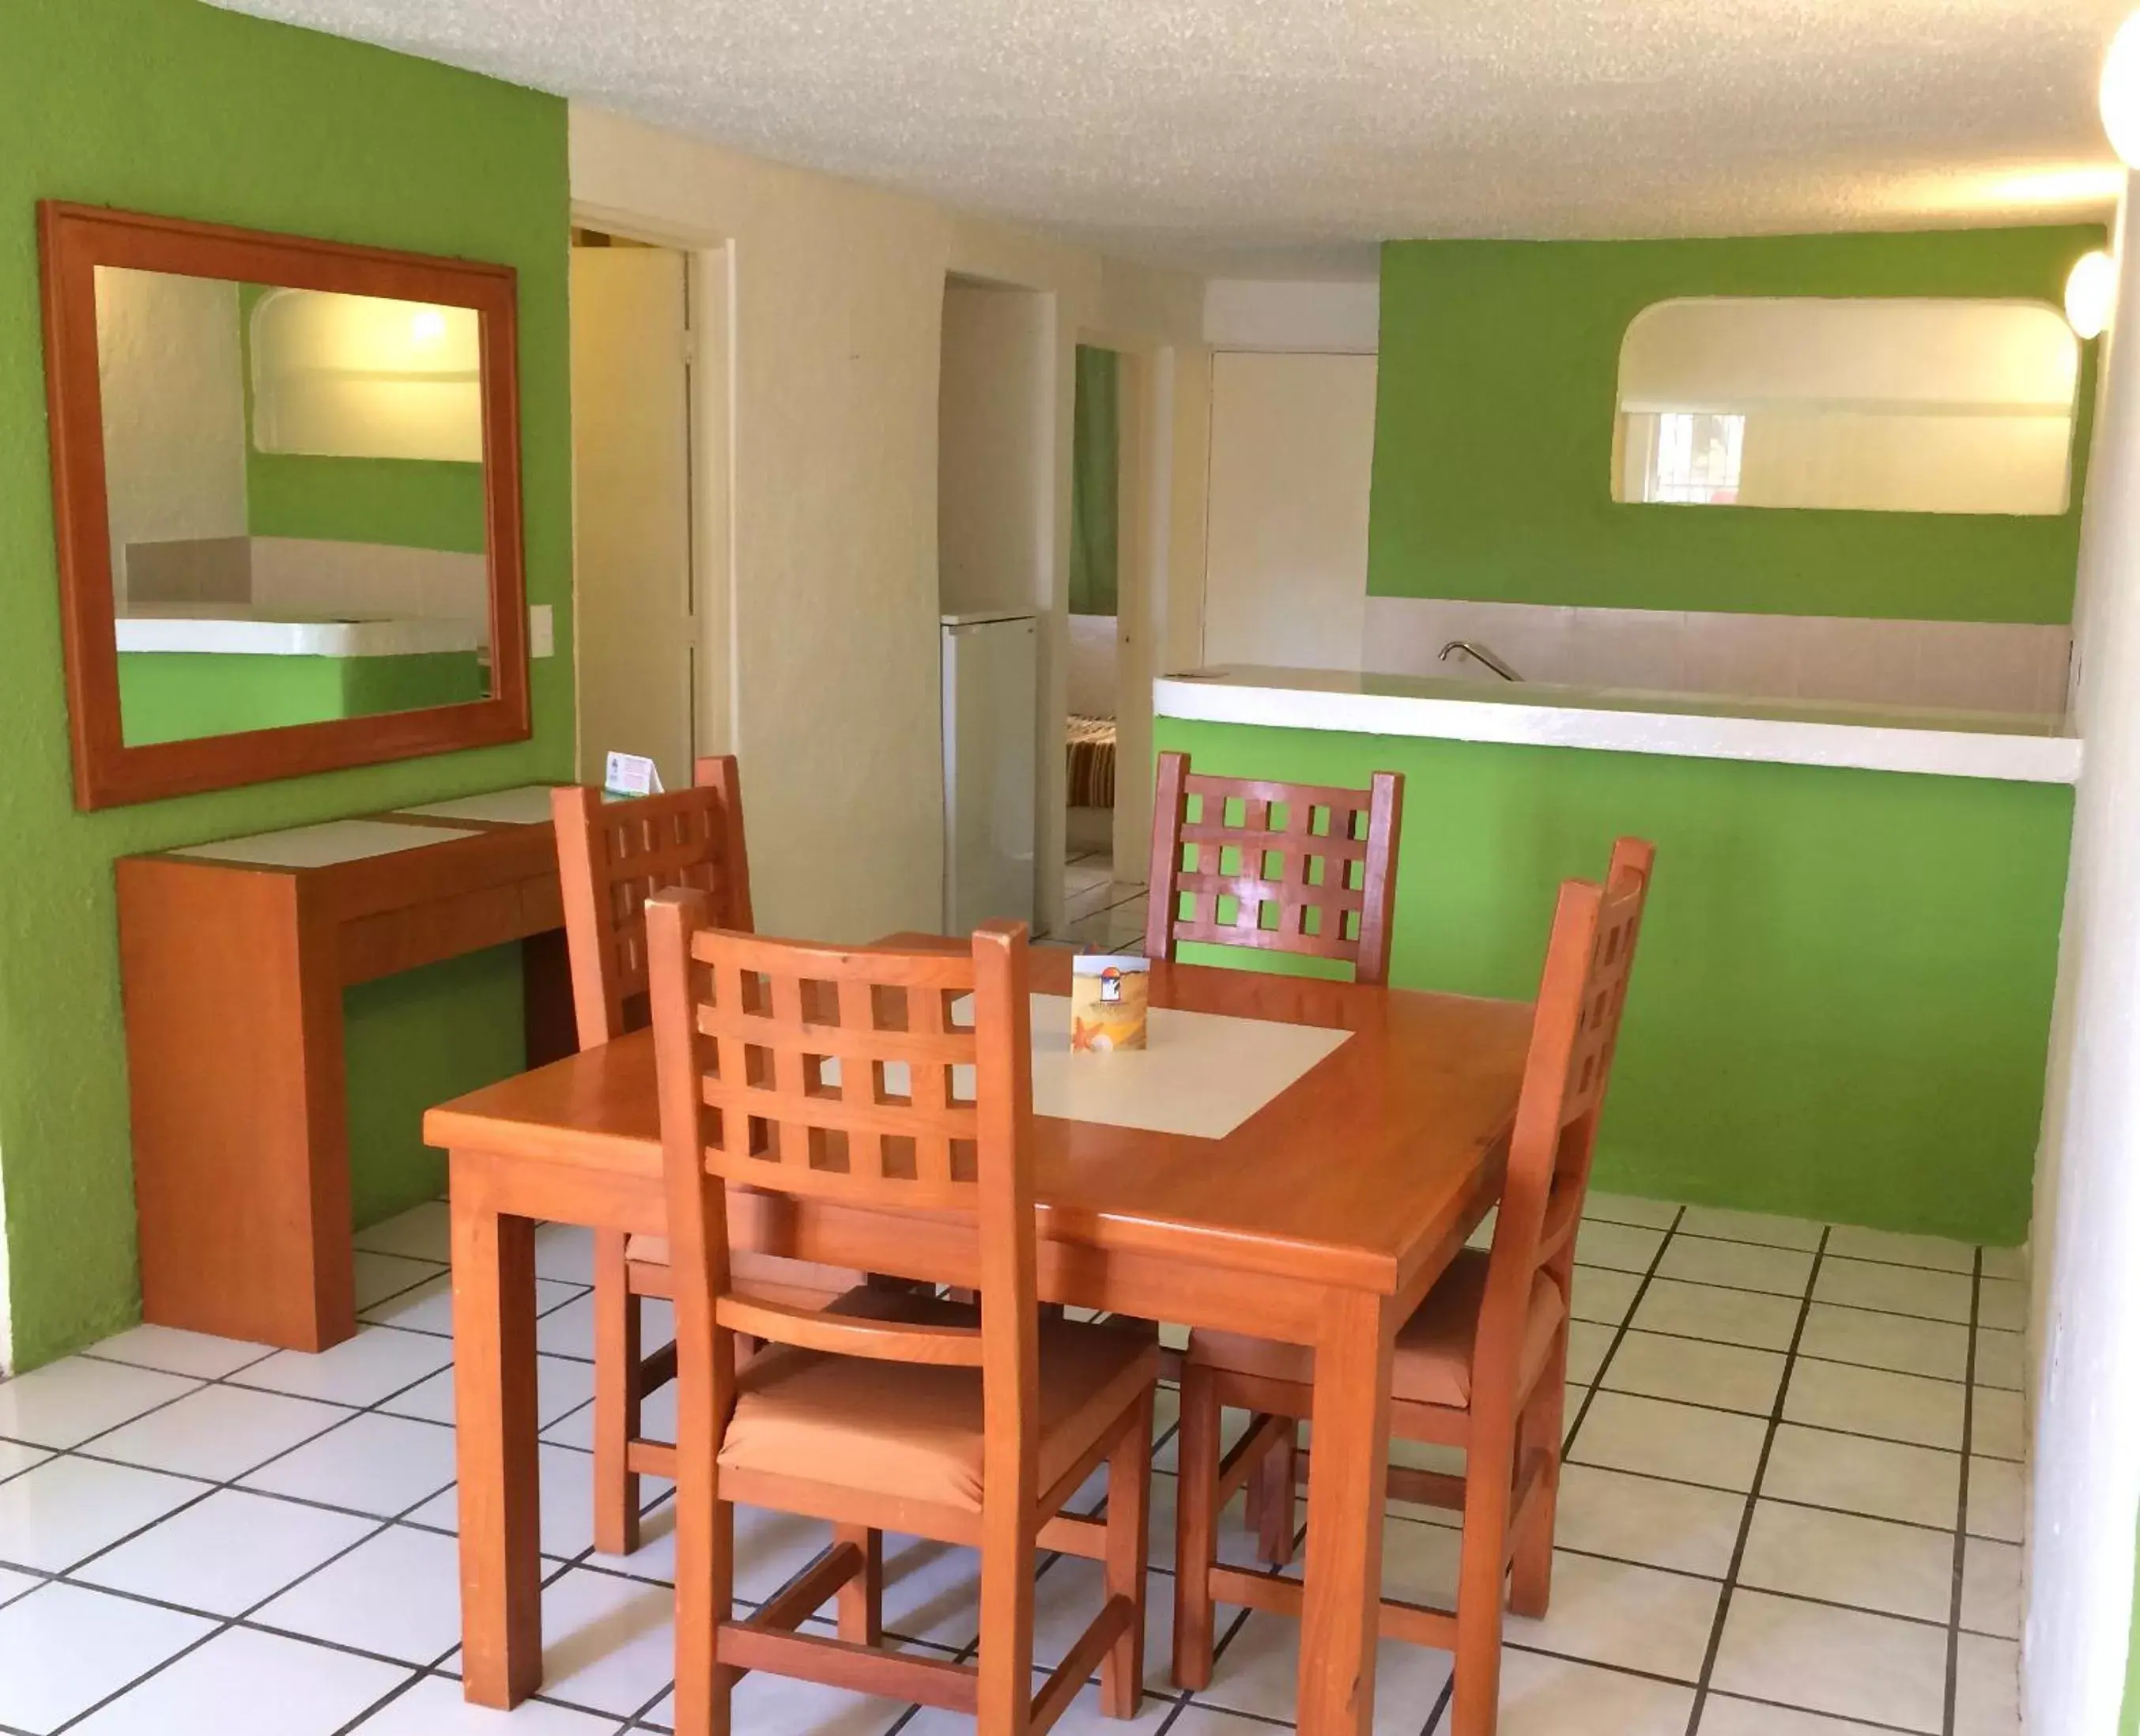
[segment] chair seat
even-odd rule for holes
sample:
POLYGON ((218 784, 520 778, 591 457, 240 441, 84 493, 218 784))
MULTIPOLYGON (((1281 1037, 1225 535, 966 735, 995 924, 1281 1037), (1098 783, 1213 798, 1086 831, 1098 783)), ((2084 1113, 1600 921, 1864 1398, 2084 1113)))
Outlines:
MULTIPOLYGON (((749 1250, 734 1250, 730 1256, 731 1277, 738 1289, 756 1296, 763 1294, 783 1299, 797 1292, 818 1292, 827 1297, 837 1297, 864 1282, 865 1275, 856 1272, 749 1250)), ((635 1233, 626 1239, 626 1259, 630 1264, 662 1267, 671 1265, 670 1244, 665 1237, 635 1233)))
MULTIPOLYGON (((1471 1396, 1474 1349, 1490 1263, 1485 1252, 1467 1250, 1460 1253, 1397 1333, 1392 1366, 1392 1397, 1401 1401, 1460 1409, 1468 1407, 1471 1396)), ((1192 1362, 1236 1373, 1307 1385, 1313 1380, 1313 1349, 1234 1333, 1196 1331, 1189 1340, 1188 1359, 1192 1362)), ((1534 1279, 1524 1332, 1520 1386, 1527 1391, 1545 1364, 1564 1312, 1560 1293, 1549 1278, 1542 1272, 1534 1279)))
MULTIPOLYGON (((787 1477, 979 1513, 983 1492, 984 1410, 980 1371, 831 1356, 780 1346, 769 1347, 739 1371, 737 1402, 718 1458, 722 1468, 787 1477)), ((1157 1348, 1149 1337, 1112 1328, 1043 1319, 1039 1331, 1038 1488, 1043 1493, 1071 1470, 1157 1376, 1157 1348)), ((978 1324, 975 1309, 880 1290, 852 1292, 832 1305, 833 1311, 950 1325, 978 1324)))

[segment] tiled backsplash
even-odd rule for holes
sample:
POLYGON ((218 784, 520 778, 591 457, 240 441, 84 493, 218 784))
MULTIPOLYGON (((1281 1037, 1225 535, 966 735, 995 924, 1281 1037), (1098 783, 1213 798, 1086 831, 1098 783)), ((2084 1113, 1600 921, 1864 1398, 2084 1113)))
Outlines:
POLYGON ((1499 679, 1459 652, 1443 664, 1437 653, 1450 640, 1480 642, 1528 680, 1564 684, 2057 715, 2065 712, 2071 633, 2068 627, 2016 624, 1605 609, 1369 596, 1362 667, 1372 673, 1467 675, 1490 682, 1499 679))

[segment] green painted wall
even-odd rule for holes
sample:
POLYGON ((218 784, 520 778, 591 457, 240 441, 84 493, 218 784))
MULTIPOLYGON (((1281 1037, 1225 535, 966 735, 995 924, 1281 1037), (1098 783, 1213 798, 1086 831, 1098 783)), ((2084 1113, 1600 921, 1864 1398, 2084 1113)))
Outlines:
POLYGON ((485 547, 484 484, 483 466, 436 461, 344 459, 258 453, 248 447, 247 468, 248 529, 255 536, 374 542, 454 552, 482 553, 485 547))
POLYGON ((1113 351, 1079 344, 1075 350, 1070 566, 1068 611, 1075 615, 1113 615, 1118 606, 1120 359, 1113 351))
POLYGON ((2136 1581, 2133 1635, 2128 1651, 2125 1688, 2118 1729, 2120 1736, 2140 1736, 2140 1544, 2136 1544, 2136 1581))
MULTIPOLYGON (((1383 248, 1378 396, 1370 528, 1369 594, 1574 606, 2062 623, 2071 618, 2079 536, 2079 489, 2064 517, 2005 517, 1777 509, 1691 509, 1612 502, 1610 477, 1620 345, 1629 321, 1647 305, 1695 295, 2026 297, 2058 303, 2071 264, 2105 239, 2100 228, 2073 227, 1918 233, 1608 243, 1407 242, 1383 248)), ((2075 478, 2084 474, 2096 346, 2085 357, 2075 478)))
POLYGON ((1158 718, 1157 746, 1190 752, 1198 771, 1362 787, 1377 769, 1407 778, 1392 974, 1398 985, 1504 997, 1534 996, 1559 880, 1602 874, 1615 835, 1638 833, 1657 844, 1659 862, 1598 1158, 1598 1185, 1636 1193, 2014 1245, 2027 1228, 2071 817, 2069 789, 1933 777, 1196 723, 1158 718))
POLYGON ((444 1193, 447 1173, 443 1155, 425 1145, 420 1127, 422 1109, 525 1068, 519 948, 516 945, 490 949, 433 967, 356 986, 344 992, 346 1060, 350 1080, 348 1125, 351 1163, 353 1220, 362 1228, 444 1193))
POLYGON ((119 666, 123 733, 130 746, 480 700, 488 693, 488 674, 473 651, 346 658, 140 652, 120 654, 119 666))
MULTIPOLYGON (((9 757, 0 785, 0 1184, 5 1186, 16 1355, 31 1365, 130 1321, 138 1308, 111 861, 115 856, 572 773, 572 680, 568 655, 532 666, 535 737, 525 743, 82 816, 71 807, 45 428, 33 201, 54 197, 510 263, 519 270, 524 512, 530 601, 557 606, 561 639, 570 620, 567 140, 563 102, 438 66, 218 11, 193 0, 10 0, 0 61, 0 736, 9 757)), ((496 1068, 495 1032, 469 1028, 503 1016, 503 994, 447 976, 440 984, 471 1016, 432 1028, 360 997, 351 1095, 388 1092, 402 1129, 438 1091, 430 1047, 442 1030, 473 1073, 496 1068)))
POLYGON ((2119 1736, 2140 1736, 2140 1544, 2136 1544, 2136 1582, 2133 1616, 2133 1631, 2128 1659, 2126 1684, 2119 1727, 2119 1736))

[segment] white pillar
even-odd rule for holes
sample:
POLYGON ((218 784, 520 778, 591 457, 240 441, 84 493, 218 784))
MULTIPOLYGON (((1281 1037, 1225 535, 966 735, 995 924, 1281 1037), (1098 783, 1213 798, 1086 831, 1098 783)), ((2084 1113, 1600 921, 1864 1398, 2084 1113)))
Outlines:
POLYGON ((2034 1481, 2028 1553, 2029 1596, 2022 1679, 2023 1728, 2033 1736, 2116 1736, 2132 1635, 2137 1520, 2140 1522, 2140 326, 2121 338, 2118 325, 2140 317, 2140 252, 2119 246, 2119 309, 2103 356, 2098 414, 2085 500, 2076 623, 2077 724, 2086 744, 2076 812, 2036 1193, 2034 1307, 2034 1481))

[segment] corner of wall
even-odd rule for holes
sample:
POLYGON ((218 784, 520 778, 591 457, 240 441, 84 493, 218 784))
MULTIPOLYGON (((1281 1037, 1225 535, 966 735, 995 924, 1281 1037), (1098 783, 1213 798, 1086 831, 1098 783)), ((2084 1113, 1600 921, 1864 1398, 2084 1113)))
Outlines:
POLYGON ((12 1314, 4 1173, 0 1173, 0 1380, 7 1377, 12 1371, 12 1314))

